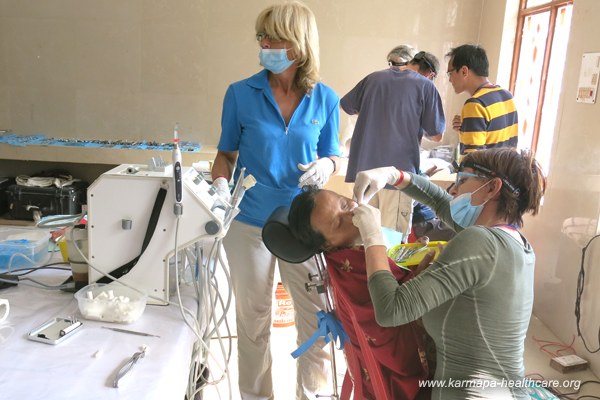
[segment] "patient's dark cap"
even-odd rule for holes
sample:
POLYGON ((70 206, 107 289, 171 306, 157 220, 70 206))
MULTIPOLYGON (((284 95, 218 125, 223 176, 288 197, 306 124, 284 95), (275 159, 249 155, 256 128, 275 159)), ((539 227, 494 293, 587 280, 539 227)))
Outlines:
POLYGON ((265 245, 270 252, 277 257, 289 263, 302 263, 315 255, 315 251, 309 247, 304 245, 294 237, 289 227, 288 217, 289 207, 282 206, 275 209, 266 222, 262 230, 262 238, 265 245))

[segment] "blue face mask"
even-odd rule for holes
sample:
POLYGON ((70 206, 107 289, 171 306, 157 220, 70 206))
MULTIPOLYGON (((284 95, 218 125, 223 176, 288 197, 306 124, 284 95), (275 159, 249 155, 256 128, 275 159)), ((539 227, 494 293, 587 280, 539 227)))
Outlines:
POLYGON ((270 71, 275 74, 279 74, 283 72, 289 68, 293 64, 294 60, 289 60, 287 56, 287 49, 261 49, 259 55, 260 62, 262 66, 266 69, 270 71))
POLYGON ((461 227, 466 228, 473 225, 482 212, 483 208, 487 201, 480 205, 475 206, 471 204, 472 194, 476 192, 487 185, 491 181, 488 181, 479 188, 472 192, 462 194, 456 197, 449 202, 451 216, 453 221, 461 227))

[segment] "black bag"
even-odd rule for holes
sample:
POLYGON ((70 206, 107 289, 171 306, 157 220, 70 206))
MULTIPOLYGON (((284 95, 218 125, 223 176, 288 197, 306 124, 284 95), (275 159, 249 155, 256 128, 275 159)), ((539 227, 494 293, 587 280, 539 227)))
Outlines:
POLYGON ((15 179, 11 177, 0 177, 0 216, 2 216, 9 211, 9 202, 7 192, 8 188, 15 183, 15 179))
POLYGON ((10 217, 14 219, 25 220, 33 220, 34 211, 39 211, 42 217, 50 215, 74 215, 82 212, 82 205, 85 205, 87 200, 86 195, 88 185, 87 182, 77 181, 70 185, 59 188, 54 186, 46 187, 21 186, 16 184, 10 185, 7 190, 10 217))

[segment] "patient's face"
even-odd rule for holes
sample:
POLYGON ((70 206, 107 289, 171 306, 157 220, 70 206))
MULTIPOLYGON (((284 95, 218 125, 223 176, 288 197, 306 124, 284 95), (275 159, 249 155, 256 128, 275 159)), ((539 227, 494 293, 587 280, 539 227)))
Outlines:
POLYGON ((325 237, 327 249, 345 248, 353 246, 356 241, 360 239, 360 234, 357 227, 352 224, 353 209, 358 205, 353 200, 328 190, 322 190, 315 195, 315 207, 312 212, 310 222, 313 229, 319 232, 325 237))

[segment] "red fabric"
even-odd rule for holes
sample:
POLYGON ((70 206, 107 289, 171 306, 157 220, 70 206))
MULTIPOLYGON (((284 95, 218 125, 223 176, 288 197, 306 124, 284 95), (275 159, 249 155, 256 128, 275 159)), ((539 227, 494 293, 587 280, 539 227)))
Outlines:
POLYGON ((415 243, 417 240, 417 238, 414 231, 414 227, 411 227, 411 231, 407 239, 407 243, 415 243))
MULTIPOLYGON (((426 361, 423 328, 416 322, 401 326, 389 328, 379 326, 375 320, 373 306, 368 292, 364 249, 363 247, 343 250, 325 254, 336 313, 350 339, 344 350, 348 365, 348 372, 353 378, 355 399, 391 400, 416 399, 428 398, 426 393, 420 392, 419 381, 429 379, 429 369, 426 361)), ((401 269, 389 258, 391 270, 401 284, 412 277, 412 272, 401 269)), ((342 399, 349 395, 342 390, 342 399)))

